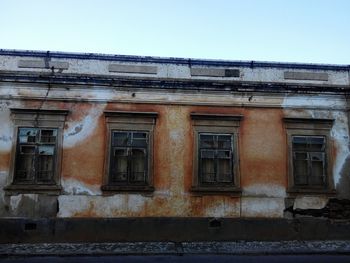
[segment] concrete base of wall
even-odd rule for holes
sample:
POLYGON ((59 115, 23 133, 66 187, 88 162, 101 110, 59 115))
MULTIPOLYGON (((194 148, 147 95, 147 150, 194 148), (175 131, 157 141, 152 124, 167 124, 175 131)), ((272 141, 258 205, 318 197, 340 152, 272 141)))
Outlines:
POLYGON ((334 221, 323 219, 308 218, 298 219, 220 219, 206 218, 129 218, 95 219, 75 218, 68 219, 0 219, 0 243, 40 243, 81 242, 134 242, 139 241, 144 242, 157 241, 182 242, 205 241, 235 241, 239 240, 254 241, 304 240, 350 240, 350 221, 334 221))

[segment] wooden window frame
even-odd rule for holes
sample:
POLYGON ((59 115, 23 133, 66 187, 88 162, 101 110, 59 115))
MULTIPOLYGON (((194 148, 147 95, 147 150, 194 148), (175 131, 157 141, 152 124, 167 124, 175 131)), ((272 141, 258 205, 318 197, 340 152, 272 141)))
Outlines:
POLYGON ((334 195, 335 193, 333 178, 332 173, 333 162, 332 153, 332 141, 330 137, 330 131, 332 128, 334 120, 332 119, 319 119, 303 118, 285 117, 284 122, 287 136, 288 176, 288 193, 291 195, 300 194, 298 193, 314 195, 315 194, 323 194, 334 195), (294 181, 294 177, 293 146, 293 137, 298 136, 314 137, 321 136, 325 138, 325 151, 324 151, 326 155, 325 160, 326 164, 325 179, 325 185, 322 186, 308 185, 303 186, 299 185, 295 185, 294 181))
POLYGON ((154 129, 158 113, 156 112, 135 112, 113 111, 106 111, 104 112, 106 123, 106 146, 103 184, 100 188, 106 192, 150 192, 154 191, 153 182, 153 145, 154 129), (146 179, 147 183, 146 185, 130 184, 120 184, 112 183, 110 179, 111 161, 112 137, 113 132, 148 132, 148 138, 147 178, 146 179))
POLYGON ((14 125, 14 133, 13 135, 14 141, 12 145, 10 170, 9 183, 5 188, 7 194, 30 193, 38 193, 59 194, 61 190, 60 177, 62 154, 63 130, 66 117, 69 111, 67 110, 32 109, 11 109, 11 114, 14 125), (18 133, 21 128, 35 128, 40 130, 51 129, 57 130, 57 134, 55 146, 55 151, 53 175, 53 180, 49 183, 24 183, 16 180, 16 159, 18 154, 17 152, 19 148, 18 133))
POLYGON ((240 181, 239 156, 238 154, 239 150, 239 131, 240 123, 244 116, 238 115, 215 114, 191 113, 191 118, 194 132, 193 137, 193 171, 191 191, 198 194, 226 194, 235 196, 239 196, 241 194, 240 181), (201 184, 199 169, 199 135, 205 133, 231 135, 233 139, 232 144, 232 153, 233 157, 232 164, 232 176, 233 182, 223 184, 217 183, 213 183, 213 185, 206 184, 206 185, 201 184))

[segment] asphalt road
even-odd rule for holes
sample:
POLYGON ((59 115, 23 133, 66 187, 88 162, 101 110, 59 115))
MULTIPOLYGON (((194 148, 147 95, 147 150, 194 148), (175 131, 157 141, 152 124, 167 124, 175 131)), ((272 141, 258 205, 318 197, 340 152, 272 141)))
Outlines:
POLYGON ((323 263, 333 262, 338 263, 350 263, 350 255, 286 255, 254 256, 214 255, 195 255, 173 256, 160 256, 91 256, 87 257, 83 256, 55 257, 20 257, 0 258, 0 263, 18 263, 22 262, 29 263, 60 263, 64 262, 73 263, 79 262, 90 263, 116 263, 120 262, 127 263, 160 263, 164 262, 169 263, 193 263, 197 262, 204 263, 253 263, 257 262, 262 263, 305 263, 303 262, 310 263, 312 262, 323 263))

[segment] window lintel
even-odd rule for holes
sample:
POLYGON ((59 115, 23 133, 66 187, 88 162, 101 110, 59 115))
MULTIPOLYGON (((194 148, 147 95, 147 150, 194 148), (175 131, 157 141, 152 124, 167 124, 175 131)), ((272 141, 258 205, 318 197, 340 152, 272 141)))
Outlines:
POLYGON ((331 129, 334 122, 334 119, 322 118, 304 118, 288 117, 284 117, 283 119, 287 129, 313 129, 311 130, 320 129, 331 129))
POLYGON ((50 115, 68 115, 69 111, 70 110, 56 109, 43 109, 25 108, 10 108, 11 113, 16 114, 31 114, 50 115))
POLYGON ((156 118, 158 117, 158 113, 156 112, 142 112, 124 111, 114 111, 106 110, 108 111, 104 111, 105 118, 106 117, 134 117, 151 118, 156 118))
POLYGON ((197 113, 193 112, 190 114, 192 120, 211 120, 230 121, 240 121, 243 119, 243 115, 239 115, 221 114, 203 113, 197 113))

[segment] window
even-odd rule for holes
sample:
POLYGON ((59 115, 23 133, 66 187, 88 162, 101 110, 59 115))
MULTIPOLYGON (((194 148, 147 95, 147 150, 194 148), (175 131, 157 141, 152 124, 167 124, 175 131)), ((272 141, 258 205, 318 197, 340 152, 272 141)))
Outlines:
POLYGON ((293 170, 294 184, 297 186, 321 186, 326 184, 326 154, 325 150, 326 142, 326 138, 323 136, 293 136, 292 139, 293 163, 293 170))
POLYGON ((239 177, 238 142, 238 132, 240 121, 243 116, 192 113, 191 116, 194 128, 194 161, 193 182, 192 191, 197 192, 226 192, 231 194, 240 193, 239 184, 239 177))
POLYGON ((12 191, 23 192, 60 191, 59 180, 59 169, 61 161, 62 143, 62 131, 65 119, 68 112, 64 110, 46 110, 24 109, 12 109, 12 116, 14 120, 15 128, 15 141, 12 152, 11 183, 5 190, 12 191))
POLYGON ((222 185, 234 183, 233 162, 233 134, 223 134, 203 133, 199 133, 199 148, 198 152, 199 156, 198 160, 199 164, 199 177, 201 185, 222 184, 222 185))
POLYGON ((147 165, 148 151, 148 132, 130 131, 126 132, 116 131, 112 130, 112 149, 110 159, 110 184, 125 185, 147 185, 148 169, 147 165))
POLYGON ((108 191, 153 191, 153 178, 152 174, 153 162, 153 131, 157 114, 153 112, 120 112, 106 111, 105 114, 107 125, 107 139, 108 137, 106 156, 107 155, 104 184, 101 190, 108 191))
POLYGON ((14 180, 15 183, 44 184, 55 184, 54 177, 54 165, 56 153, 56 147, 57 129, 22 128, 19 128, 18 133, 16 156, 14 180))
POLYGON ((289 154, 288 184, 289 188, 289 192, 317 193, 322 192, 333 192, 333 179, 331 175, 331 168, 332 161, 330 151, 330 143, 329 135, 333 120, 325 119, 286 118, 285 119, 285 123, 287 130, 289 154))

